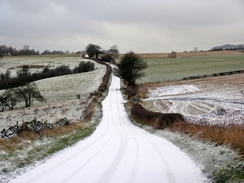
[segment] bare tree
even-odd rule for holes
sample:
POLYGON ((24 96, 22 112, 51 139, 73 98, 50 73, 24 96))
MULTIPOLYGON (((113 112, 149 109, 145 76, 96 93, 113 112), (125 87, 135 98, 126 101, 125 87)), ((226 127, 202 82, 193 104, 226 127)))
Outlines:
POLYGON ((40 102, 45 102, 45 98, 41 95, 35 83, 29 83, 27 84, 13 89, 17 100, 20 101, 24 101, 26 107, 30 107, 33 103, 36 100, 40 102))
POLYGON ((108 62, 114 63, 115 62, 115 58, 116 60, 119 56, 119 51, 117 45, 113 45, 110 49, 105 52, 105 55, 102 56, 102 60, 108 62))
POLYGON ((115 60, 116 59, 119 57, 119 53, 118 46, 117 45, 113 45, 108 51, 112 56, 115 60))
POLYGON ((17 104, 17 101, 13 92, 13 89, 10 89, 6 90, 0 98, 0 103, 1 111, 4 111, 7 106, 10 109, 8 110, 13 110, 15 105, 17 104))
POLYGON ((24 45, 23 48, 23 50, 29 50, 29 45, 24 45))

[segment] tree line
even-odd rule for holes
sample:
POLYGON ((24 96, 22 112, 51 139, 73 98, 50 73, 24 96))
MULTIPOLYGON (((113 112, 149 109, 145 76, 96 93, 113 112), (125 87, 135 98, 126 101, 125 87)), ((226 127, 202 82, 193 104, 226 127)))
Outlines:
POLYGON ((21 71, 20 69, 17 73, 17 77, 13 78, 10 77, 10 73, 8 69, 5 74, 1 74, 0 87, 0 89, 6 89, 4 93, 0 96, 0 111, 2 112, 7 109, 12 110, 14 110, 14 106, 16 106, 17 102, 23 102, 24 100, 25 106, 26 107, 30 107, 33 103, 36 100, 40 102, 45 102, 45 98, 41 95, 36 85, 33 81, 34 81, 47 78, 75 73, 79 73, 91 71, 95 69, 95 64, 91 62, 82 62, 84 61, 80 62, 78 67, 76 67, 72 70, 67 66, 63 65, 58 67, 54 69, 50 69, 46 66, 47 67, 44 67, 43 71, 39 73, 30 74, 29 71, 29 66, 27 65, 22 66, 21 71))
POLYGON ((17 50, 18 49, 11 47, 13 46, 0 45, 0 58, 2 58, 5 56, 13 56, 32 55, 56 55, 73 54, 77 54, 82 55, 86 54, 90 57, 88 58, 93 58, 95 55, 98 60, 98 55, 102 54, 101 60, 108 62, 115 61, 116 57, 117 59, 119 55, 119 51, 117 45, 113 45, 110 49, 106 50, 103 49, 98 45, 90 43, 86 46, 85 51, 69 52, 71 51, 52 50, 54 51, 48 50, 44 50, 43 52, 37 51, 34 49, 30 49, 29 45, 25 45, 24 44, 23 49, 17 50))
POLYGON ((0 73, 0 90, 3 89, 13 88, 15 87, 22 86, 28 83, 43 79, 64 75, 79 73, 92 71, 96 68, 94 63, 89 61, 87 62, 81 61, 83 62, 80 62, 78 67, 76 67, 72 70, 67 66, 63 65, 50 70, 48 66, 47 66, 43 68, 42 72, 30 74, 29 69, 30 69, 28 65, 23 65, 19 71, 17 71, 17 77, 12 78, 10 77, 11 73, 11 70, 9 69, 4 73, 0 73))
POLYGON ((111 48, 107 50, 102 49, 99 45, 93 44, 91 43, 86 46, 84 54, 86 54, 90 57, 88 58, 93 58, 95 56, 96 59, 99 59, 99 55, 102 55, 100 59, 103 61, 108 62, 114 63, 115 61, 119 56, 119 51, 117 45, 115 45, 111 46, 111 48))
POLYGON ((226 49, 222 48, 216 48, 209 51, 221 51, 225 50, 236 51, 244 51, 244 47, 242 46, 239 47, 227 48, 226 49))
POLYGON ((28 45, 24 45, 23 48, 23 49, 16 50, 18 49, 11 47, 13 46, 0 45, 0 58, 3 58, 5 56, 14 56, 31 55, 56 55, 73 54, 82 54, 82 51, 80 51, 69 53, 71 52, 67 50, 67 51, 56 50, 50 51, 51 50, 46 50, 42 52, 39 51, 34 49, 30 49, 28 45))

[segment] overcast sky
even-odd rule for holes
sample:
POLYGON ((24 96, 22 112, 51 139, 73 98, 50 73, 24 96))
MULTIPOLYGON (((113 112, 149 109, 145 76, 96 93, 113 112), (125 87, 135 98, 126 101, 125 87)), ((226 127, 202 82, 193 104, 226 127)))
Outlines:
POLYGON ((22 49, 24 45, 29 45, 31 49, 42 51, 46 49, 50 50, 75 51, 84 50, 89 43, 97 44, 107 51, 112 45, 117 45, 121 53, 132 51, 139 53, 156 52, 185 51, 192 51, 194 47, 198 47, 198 50, 208 50, 215 46, 228 43, 233 44, 244 44, 244 0, 0 0, 0 45, 12 46, 18 49, 22 49))

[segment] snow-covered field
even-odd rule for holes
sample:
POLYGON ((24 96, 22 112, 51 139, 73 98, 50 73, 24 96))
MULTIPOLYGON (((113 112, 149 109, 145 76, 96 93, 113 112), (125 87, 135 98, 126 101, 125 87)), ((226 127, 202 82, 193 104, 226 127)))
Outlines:
MULTIPOLYGON (((13 111, 8 111, 0 112, 0 130, 16 124, 17 120, 20 125, 24 121, 30 121, 35 118, 43 122, 53 123, 62 118, 66 117, 72 122, 76 122, 81 120, 83 110, 88 106, 91 101, 92 100, 88 98, 91 93, 97 90, 99 86, 102 82, 102 79, 106 71, 106 67, 99 64, 95 63, 95 70, 91 72, 82 73, 71 75, 62 76, 40 80, 35 82, 40 92, 46 99, 46 103, 34 102, 34 105, 28 108, 22 108, 25 106, 18 106, 18 108, 13 111), (77 98, 78 93, 80 95, 80 99, 77 98)), ((78 57, 58 57, 54 58, 50 57, 36 58, 32 58, 4 57, 4 59, 0 60, 0 72, 5 73, 7 69, 11 69, 12 76, 15 76, 17 71, 21 65, 39 65, 43 66, 41 69, 31 69, 30 72, 35 72, 42 71, 43 67, 48 66, 52 68, 63 65, 69 66, 70 70, 78 66, 81 61, 89 61, 78 57)), ((0 90, 0 95, 4 91, 0 90)))
POLYGON ((200 169, 185 153, 175 146, 164 139, 151 134, 133 125, 128 118, 123 105, 124 101, 120 89, 120 81, 118 77, 113 76, 112 82, 109 91, 108 95, 103 102, 103 117, 101 122, 94 133, 88 139, 81 141, 73 147, 65 150, 50 159, 46 162, 18 177, 10 182, 37 182, 82 182, 114 182, 118 183, 135 182, 142 183, 155 182, 188 183, 192 182, 199 183, 207 181, 200 169))
MULTIPOLYGON (((57 154, 49 161, 45 164, 32 170, 28 169, 29 173, 23 175, 21 179, 25 182, 30 179, 33 183, 33 176, 35 181, 44 180, 47 182, 54 177, 64 180, 73 180, 70 182, 82 182, 86 180, 98 180, 98 182, 118 182, 118 180, 136 182, 152 182, 153 179, 168 182, 203 182, 203 178, 200 170, 181 149, 188 153, 207 175, 211 176, 211 172, 228 167, 231 163, 235 164, 239 157, 238 154, 225 147, 217 146, 212 143, 205 144, 195 141, 184 135, 153 129, 149 127, 143 127, 148 131, 164 138, 177 145, 180 149, 173 147, 176 151, 171 149, 172 145, 163 139, 160 140, 140 130, 124 119, 123 101, 120 96, 114 97, 103 102, 104 110, 104 114, 103 121, 109 121, 109 123, 101 123, 97 130, 99 132, 87 139, 89 141, 82 141, 72 148, 69 148, 57 154), (65 169, 62 168, 61 164, 66 165, 65 169), (146 140, 140 140, 146 136, 146 140), (160 168, 151 165, 159 165, 160 168), (171 156, 176 154, 177 158, 171 156), (99 147, 94 145, 99 143, 99 147), (47 164, 51 164, 51 169, 47 164), (186 175, 191 176, 186 179, 186 175), (113 107, 118 104, 119 107, 113 107), (90 147, 96 150, 88 149, 90 147), (60 158, 63 155, 65 159, 60 158), (95 168, 91 169, 94 164, 95 168), (118 111, 122 108, 122 112, 118 111), (162 169, 166 171, 158 171, 162 169), (185 167, 185 164, 190 165, 185 167)), ((213 80, 211 79, 163 84, 156 87, 152 87, 149 91, 148 98, 144 102, 147 106, 152 107, 156 110, 166 112, 179 112, 188 118, 196 122, 202 122, 221 123, 223 118, 227 123, 228 115, 239 123, 243 120, 243 95, 239 91, 244 89, 244 75, 224 77, 213 80)), ((86 73, 59 77, 38 81, 36 83, 41 92, 47 99, 47 103, 37 103, 32 107, 26 109, 20 108, 13 111, 6 111, 0 114, 0 129, 16 123, 16 121, 28 121, 34 119, 35 117, 39 120, 48 120, 48 122, 55 122, 55 120, 65 117, 74 122, 80 119, 82 111, 89 103, 87 96, 92 92, 97 89, 105 72, 105 67, 96 64, 96 70, 86 73), (81 94, 81 99, 77 99, 77 94, 81 94)), ((16 68, 20 65, 29 64, 38 65, 51 64, 55 67, 59 65, 68 65, 72 68, 77 66, 82 59, 80 58, 47 58, 38 60, 26 59, 20 59, 12 60, 10 65, 9 58, 4 58, 0 63, 0 71, 5 72, 7 68, 12 67, 16 68)), ((11 173, 5 177, 5 182, 13 178, 16 171, 11 173)), ((118 86, 110 88, 111 93, 119 93, 118 86)), ((3 166, 8 165, 3 162, 3 166)))
POLYGON ((5 73, 7 69, 10 69, 11 73, 11 77, 16 76, 17 71, 19 70, 21 66, 26 65, 32 66, 32 69, 30 69, 31 74, 32 73, 42 71, 45 66, 48 66, 49 68, 53 68, 64 65, 69 66, 70 69, 74 69, 77 65, 78 67, 79 62, 84 61, 88 61, 85 59, 83 59, 79 57, 47 57, 49 56, 43 57, 33 57, 29 56, 31 57, 4 57, 4 58, 0 60, 0 73, 5 73))
POLYGON ((217 78, 213 78, 190 81, 174 82, 161 85, 163 86, 153 87, 149 88, 148 94, 148 98, 144 100, 144 105, 149 108, 153 107, 157 111, 161 112, 180 113, 186 117, 188 121, 197 123, 223 124, 227 125, 231 123, 240 124, 244 125, 244 77, 243 73, 238 75, 230 76, 225 76, 217 78))

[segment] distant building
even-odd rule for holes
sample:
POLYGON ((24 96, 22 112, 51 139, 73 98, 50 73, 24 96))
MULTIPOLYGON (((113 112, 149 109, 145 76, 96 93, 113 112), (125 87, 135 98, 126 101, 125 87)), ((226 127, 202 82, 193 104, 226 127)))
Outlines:
POLYGON ((81 53, 81 57, 84 58, 89 58, 89 56, 85 53, 87 52, 83 51, 81 53))
POLYGON ((176 52, 172 51, 173 52, 169 53, 168 57, 171 58, 177 58, 177 56, 176 52))

